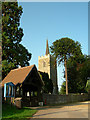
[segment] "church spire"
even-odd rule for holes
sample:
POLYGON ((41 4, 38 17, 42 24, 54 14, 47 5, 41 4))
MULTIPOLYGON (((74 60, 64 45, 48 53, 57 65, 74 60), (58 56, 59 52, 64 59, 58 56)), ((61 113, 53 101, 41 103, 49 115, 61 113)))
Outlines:
POLYGON ((46 44, 46 55, 50 54, 49 53, 48 41, 47 39, 46 44))

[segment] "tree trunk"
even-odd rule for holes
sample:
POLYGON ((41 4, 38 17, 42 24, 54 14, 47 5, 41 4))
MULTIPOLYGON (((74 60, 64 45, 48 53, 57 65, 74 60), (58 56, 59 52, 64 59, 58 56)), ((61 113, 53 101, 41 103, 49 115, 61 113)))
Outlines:
POLYGON ((65 61, 65 72, 66 84, 66 95, 68 95, 68 86, 67 73, 67 67, 66 58, 65 61))

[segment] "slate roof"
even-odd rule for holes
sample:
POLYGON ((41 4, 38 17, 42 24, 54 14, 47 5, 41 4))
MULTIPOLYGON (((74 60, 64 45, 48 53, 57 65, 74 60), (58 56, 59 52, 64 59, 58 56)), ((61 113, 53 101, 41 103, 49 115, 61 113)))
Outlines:
POLYGON ((37 66, 34 65, 30 65, 32 66, 28 66, 15 69, 10 71, 7 76, 3 79, 2 84, 3 87, 5 83, 10 82, 11 82, 15 85, 19 84, 17 83, 22 83, 28 75, 32 70, 32 69, 37 66))

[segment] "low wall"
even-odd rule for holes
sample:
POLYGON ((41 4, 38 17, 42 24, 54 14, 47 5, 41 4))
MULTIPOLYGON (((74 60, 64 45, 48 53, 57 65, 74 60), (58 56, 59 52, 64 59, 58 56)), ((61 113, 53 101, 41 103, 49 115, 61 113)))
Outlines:
POLYGON ((75 102, 79 102, 88 100, 88 94, 84 93, 86 94, 80 95, 76 95, 72 94, 66 95, 61 95, 47 94, 43 94, 43 100, 44 104, 48 104, 46 105, 51 104, 55 104, 66 103, 75 102))

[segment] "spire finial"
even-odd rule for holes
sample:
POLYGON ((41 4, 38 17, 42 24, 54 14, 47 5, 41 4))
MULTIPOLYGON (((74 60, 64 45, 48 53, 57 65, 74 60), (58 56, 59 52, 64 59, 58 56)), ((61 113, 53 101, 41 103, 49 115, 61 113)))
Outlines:
POLYGON ((50 54, 49 53, 48 41, 48 40, 47 38, 46 45, 46 55, 50 54))

